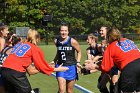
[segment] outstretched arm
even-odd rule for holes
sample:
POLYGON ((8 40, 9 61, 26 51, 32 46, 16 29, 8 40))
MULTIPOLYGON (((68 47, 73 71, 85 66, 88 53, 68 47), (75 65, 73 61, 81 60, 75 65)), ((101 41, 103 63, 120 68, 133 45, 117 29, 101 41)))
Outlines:
POLYGON ((52 72, 57 71, 65 71, 69 69, 66 67, 61 67, 61 66, 58 68, 57 69, 52 67, 46 62, 42 51, 38 48, 38 50, 37 48, 35 52, 35 49, 32 50, 33 58, 32 58, 35 66, 39 72, 41 72, 45 74, 50 75, 52 72))
POLYGON ((30 65, 26 68, 28 74, 31 75, 33 75, 39 73, 39 71, 34 67, 36 66, 30 65))
MULTIPOLYGON (((87 70, 91 70, 95 72, 100 70, 99 65, 92 62, 89 62, 89 64, 86 64, 85 67, 87 70)), ((92 61, 90 60, 85 60, 88 61, 92 61)))

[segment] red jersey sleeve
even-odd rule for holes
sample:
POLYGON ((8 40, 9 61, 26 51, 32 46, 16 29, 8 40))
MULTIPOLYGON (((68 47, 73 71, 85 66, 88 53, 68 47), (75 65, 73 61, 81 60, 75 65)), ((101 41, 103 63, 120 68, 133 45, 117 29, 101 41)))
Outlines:
POLYGON ((43 52, 38 48, 34 49, 32 49, 32 53, 33 55, 32 58, 33 56, 33 61, 35 66, 37 69, 38 70, 43 73, 49 75, 54 71, 54 68, 50 67, 46 61, 45 60, 43 52))
POLYGON ((102 64, 101 62, 101 67, 100 67, 103 72, 109 72, 114 65, 113 60, 112 56, 113 57, 112 53, 111 48, 112 47, 108 46, 105 51, 103 57, 102 64))

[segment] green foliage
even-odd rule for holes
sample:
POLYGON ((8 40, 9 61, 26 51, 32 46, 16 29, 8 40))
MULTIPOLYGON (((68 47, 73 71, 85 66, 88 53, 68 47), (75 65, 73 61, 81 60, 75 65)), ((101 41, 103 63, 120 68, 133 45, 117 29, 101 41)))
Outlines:
MULTIPOLYGON (((6 6, 5 8, 1 6, 0 11, 1 15, 0 20, 5 22, 10 26, 22 26, 37 27, 40 29, 43 29, 42 24, 42 19, 45 14, 49 14, 53 15, 53 18, 52 22, 45 23, 47 24, 45 25, 49 27, 52 29, 47 29, 49 34, 52 30, 54 34, 58 34, 59 33, 58 29, 60 25, 61 22, 66 22, 70 24, 70 34, 87 34, 92 32, 96 30, 102 25, 106 24, 110 25, 114 25, 120 28, 123 32, 124 33, 136 33, 138 28, 140 27, 140 4, 139 0, 5 0, 6 6)), ((43 30, 40 32, 44 34, 43 30)))

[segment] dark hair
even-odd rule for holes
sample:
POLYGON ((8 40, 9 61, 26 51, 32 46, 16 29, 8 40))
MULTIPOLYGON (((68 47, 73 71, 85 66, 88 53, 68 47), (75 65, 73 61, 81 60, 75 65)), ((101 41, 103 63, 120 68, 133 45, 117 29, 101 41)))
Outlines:
POLYGON ((103 25, 99 28, 104 27, 105 27, 107 31, 107 32, 112 28, 108 25, 103 25))
POLYGON ((6 28, 8 26, 6 25, 2 22, 0 22, 0 31, 6 28))
POLYGON ((61 26, 69 26, 69 24, 65 22, 61 22, 61 26))
POLYGON ((21 39, 19 36, 12 36, 14 35, 10 36, 10 35, 6 38, 6 42, 9 44, 12 44, 13 47, 15 45, 22 40, 21 39))
POLYGON ((21 41, 21 38, 18 36, 12 36, 12 41, 11 41, 13 46, 17 44, 17 43, 21 41))
POLYGON ((2 34, 1 30, 3 30, 9 26, 6 25, 2 22, 0 22, 0 36, 1 38, 2 34))
POLYGON ((69 24, 65 22, 61 22, 59 29, 60 32, 61 25, 62 26, 67 26, 69 29, 69 24))
POLYGON ((2 22, 0 22, 0 26, 3 26, 6 25, 2 22))

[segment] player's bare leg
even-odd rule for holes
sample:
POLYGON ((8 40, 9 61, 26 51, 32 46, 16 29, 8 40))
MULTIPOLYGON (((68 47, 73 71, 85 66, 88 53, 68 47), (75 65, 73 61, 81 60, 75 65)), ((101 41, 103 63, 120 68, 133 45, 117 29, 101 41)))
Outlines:
POLYGON ((58 93, 65 93, 66 89, 66 80, 64 78, 60 77, 57 78, 59 90, 58 93))
POLYGON ((67 81, 67 86, 66 87, 67 93, 73 93, 73 89, 75 82, 75 80, 70 80, 72 81, 67 81))

